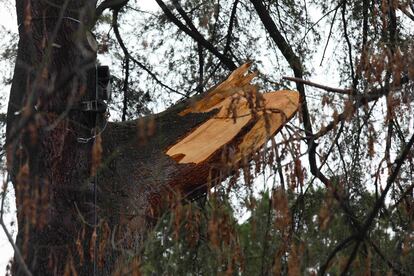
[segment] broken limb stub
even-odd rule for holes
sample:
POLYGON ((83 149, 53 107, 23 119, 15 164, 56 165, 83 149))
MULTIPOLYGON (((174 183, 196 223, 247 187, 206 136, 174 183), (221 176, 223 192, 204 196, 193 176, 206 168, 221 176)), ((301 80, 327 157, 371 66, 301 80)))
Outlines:
POLYGON ((271 137, 275 135, 296 112, 299 104, 299 95, 296 91, 283 90, 263 94, 259 92, 256 86, 251 84, 251 80, 256 76, 252 73, 246 75, 249 65, 245 64, 233 72, 228 79, 221 83, 206 95, 179 113, 180 116, 185 116, 191 113, 203 113, 217 110, 216 114, 187 133, 166 150, 166 154, 175 160, 179 164, 187 164, 192 169, 184 169, 183 174, 177 173, 177 181, 173 181, 172 186, 187 195, 200 188, 200 185, 205 185, 209 176, 212 168, 226 167, 231 166, 236 167, 243 157, 248 157, 259 150, 271 137), (225 148, 232 156, 226 159, 228 164, 220 163, 225 148), (200 177, 195 181, 194 176, 200 177))
POLYGON ((133 121, 117 123, 108 123, 106 131, 102 134, 103 162, 99 173, 101 212, 102 217, 107 217, 113 226, 128 223, 129 232, 142 232, 142 237, 150 227, 141 222, 155 219, 178 199, 193 198, 206 193, 208 186, 217 183, 236 171, 239 163, 246 160, 261 148, 270 137, 274 136, 297 111, 299 103, 298 92, 285 90, 261 94, 251 82, 255 75, 247 73, 249 65, 243 65, 232 73, 227 79, 207 92, 185 101, 181 102, 161 113, 133 121))

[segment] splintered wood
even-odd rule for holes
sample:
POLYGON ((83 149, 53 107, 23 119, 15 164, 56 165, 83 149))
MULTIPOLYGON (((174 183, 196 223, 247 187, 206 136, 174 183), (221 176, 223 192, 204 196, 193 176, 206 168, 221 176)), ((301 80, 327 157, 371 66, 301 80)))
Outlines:
POLYGON ((232 162, 239 162, 243 156, 248 156, 261 148, 268 138, 275 135, 296 112, 299 104, 299 94, 295 91, 283 90, 262 94, 257 91, 257 87, 250 83, 256 74, 246 74, 250 64, 244 64, 233 72, 228 78, 205 96, 190 107, 181 112, 180 116, 184 116, 189 113, 199 113, 211 111, 215 109, 219 110, 216 115, 193 130, 185 137, 168 149, 167 154, 181 164, 188 163, 198 164, 206 161, 225 146, 237 139, 232 162))

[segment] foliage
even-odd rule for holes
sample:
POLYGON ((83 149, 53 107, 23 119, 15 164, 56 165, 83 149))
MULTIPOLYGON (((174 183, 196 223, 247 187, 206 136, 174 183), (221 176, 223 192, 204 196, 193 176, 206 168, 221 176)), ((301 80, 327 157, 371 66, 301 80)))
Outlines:
MULTIPOLYGON (((279 190, 266 191, 257 196, 257 203, 251 212, 250 218, 244 222, 238 222, 227 199, 214 195, 205 202, 197 202, 177 207, 160 221, 145 245, 145 252, 142 257, 142 273, 146 274, 215 275, 219 274, 264 275, 275 274, 303 275, 315 273, 323 260, 327 259, 338 243, 346 239, 352 229, 347 218, 339 212, 331 212, 340 208, 324 188, 310 188, 304 196, 279 190), (220 218, 218 228, 214 228, 217 223, 217 214, 220 218)), ((350 271, 351 275, 363 271, 375 274, 386 274, 391 271, 386 262, 393 262, 402 271, 408 275, 412 274, 413 252, 407 249, 411 242, 400 238, 397 231, 393 230, 390 222, 397 214, 381 215, 378 221, 378 226, 365 243, 350 271)), ((352 249, 351 245, 333 259, 330 270, 334 275, 341 272, 352 249)), ((365 192, 356 207, 364 213, 375 200, 373 193, 365 192)))

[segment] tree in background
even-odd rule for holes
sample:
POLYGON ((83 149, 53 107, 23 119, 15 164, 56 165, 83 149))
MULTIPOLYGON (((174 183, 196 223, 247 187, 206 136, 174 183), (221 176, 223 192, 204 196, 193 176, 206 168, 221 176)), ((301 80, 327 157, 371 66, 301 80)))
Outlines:
MULTIPOLYGON (((413 130, 412 108, 414 71, 411 22, 414 17, 412 1, 306 1, 302 2, 282 1, 155 1, 160 9, 154 11, 142 10, 139 4, 132 1, 105 1, 97 6, 95 1, 73 1, 16 1, 20 39, 8 113, 7 145, 9 173, 16 192, 19 230, 14 270, 15 274, 98 274, 142 272, 211 274, 224 273, 267 274, 279 272, 292 274, 315 273, 379 273, 412 274, 413 164, 412 158, 413 130), (162 197, 169 192, 148 193, 168 176, 182 176, 185 169, 165 158, 163 149, 206 119, 205 115, 192 115, 185 121, 174 115, 186 108, 190 97, 202 98, 206 89, 217 83, 247 60, 254 62, 259 70, 258 83, 267 91, 291 86, 300 93, 301 105, 297 120, 292 121, 249 162, 243 162, 217 178, 207 177, 208 186, 183 199, 168 201, 162 197), (111 108, 124 123, 105 123, 105 117, 88 114, 74 107, 93 88, 94 46, 89 30, 93 30, 98 40, 98 54, 112 58, 114 96, 111 108), (319 64, 338 73, 340 89, 304 80, 313 78, 316 66, 312 57, 318 52, 322 57, 319 64), (168 112, 145 117, 160 97, 168 104, 185 99, 168 112), (239 224, 234 214, 241 205, 251 212, 250 220, 239 224), (168 206, 169 212, 154 209, 142 216, 147 202, 168 206), (264 178, 265 191, 257 193, 257 178, 264 178), (79 138, 94 138, 86 143, 78 143, 79 138), (152 132, 165 134, 153 140, 152 132), (228 173, 232 177, 222 183, 228 173), (139 147, 130 141, 140 141, 139 147)), ((219 172, 225 163, 215 162, 219 172)), ((224 161, 231 160, 226 152, 224 161)))

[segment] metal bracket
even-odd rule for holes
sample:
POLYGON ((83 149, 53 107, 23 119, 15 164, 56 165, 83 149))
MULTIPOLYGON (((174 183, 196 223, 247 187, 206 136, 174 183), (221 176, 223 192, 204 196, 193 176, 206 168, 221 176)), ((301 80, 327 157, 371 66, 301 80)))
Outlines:
POLYGON ((107 109, 107 104, 102 100, 92 100, 90 101, 84 101, 80 103, 80 105, 79 109, 82 111, 88 112, 105 113, 107 109))

